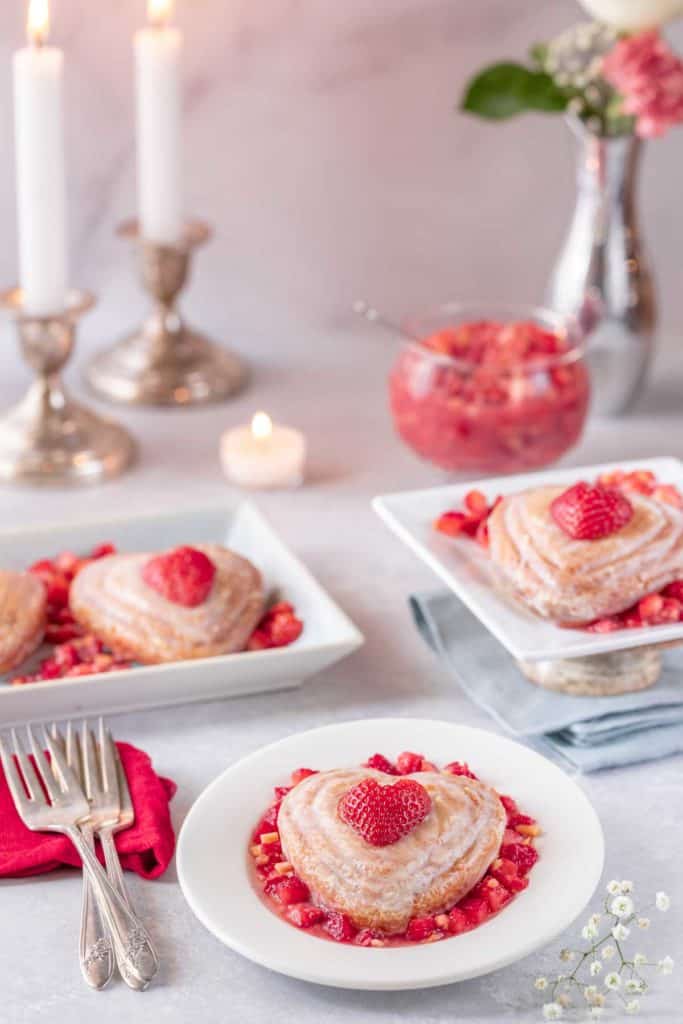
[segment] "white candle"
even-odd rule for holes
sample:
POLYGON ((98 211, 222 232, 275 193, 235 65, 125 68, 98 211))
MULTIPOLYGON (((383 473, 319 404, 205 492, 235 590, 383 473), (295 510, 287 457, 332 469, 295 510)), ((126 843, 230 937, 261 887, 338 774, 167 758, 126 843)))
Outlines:
POLYGON ((269 416, 261 412, 254 416, 251 425, 228 430, 222 435, 220 454, 225 474, 231 482, 243 487, 269 489, 295 487, 303 482, 306 451, 305 438, 301 432, 287 427, 273 424, 269 416))
POLYGON ((20 278, 25 313, 36 316, 46 316, 61 313, 65 306, 68 278, 66 227, 66 200, 63 119, 63 52, 45 45, 49 27, 48 0, 30 0, 27 26, 30 45, 14 54, 14 99, 20 278))
POLYGON ((148 14, 150 26, 135 34, 136 80, 138 206, 140 229, 143 238, 161 244, 174 245, 180 241, 183 230, 181 116, 181 64, 183 41, 182 32, 168 24, 173 0, 148 0, 148 14))

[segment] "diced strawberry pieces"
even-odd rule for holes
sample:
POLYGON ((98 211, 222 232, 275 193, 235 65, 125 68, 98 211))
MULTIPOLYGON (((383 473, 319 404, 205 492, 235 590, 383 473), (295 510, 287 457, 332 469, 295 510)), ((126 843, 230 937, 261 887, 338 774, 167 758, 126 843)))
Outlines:
POLYGON ((405 934, 408 940, 418 942, 423 941, 431 936, 437 928, 434 916, 424 916, 426 917, 415 918, 411 919, 405 934))
POLYGON ((259 821, 252 833, 252 842, 257 844, 260 840, 260 836, 276 830, 279 808, 279 804, 273 804, 259 821))
POLYGON ((485 549, 488 549, 489 545, 489 529, 487 520, 484 519, 480 522, 475 535, 475 540, 479 545, 485 549))
POLYGON ((480 491, 476 490, 472 490, 465 495, 464 502, 467 509, 472 515, 482 517, 488 513, 489 508, 486 496, 480 491))
POLYGON ((519 875, 508 878, 504 883, 506 887, 511 893, 515 894, 522 891, 528 887, 529 883, 528 877, 522 875, 519 875))
POLYGON ((91 551, 90 558, 94 560, 116 553, 117 550, 115 545, 109 542, 105 542, 98 545, 91 551))
POLYGON ((509 828, 515 828, 519 825, 532 825, 536 824, 535 819, 527 815, 519 813, 517 813, 508 817, 508 821, 507 823, 509 828))
POLYGON ((421 771, 424 758, 422 754, 419 754, 408 751, 404 751, 397 756, 396 763, 396 769, 399 775, 405 775, 421 771))
POLYGON ((308 887, 301 879, 294 875, 282 878, 273 888, 272 894, 280 901, 280 903, 287 906, 307 902, 310 898, 310 892, 308 887))
POLYGON ((622 628, 622 622, 617 616, 610 616, 596 620, 588 625, 586 628, 587 631, 600 634, 605 633, 610 633, 618 630, 622 628))
POLYGON ((652 593, 641 599, 638 603, 638 613, 643 621, 655 619, 661 611, 664 605, 664 599, 659 593, 652 593))
POLYGON ((499 798, 505 810, 508 817, 508 824, 510 816, 515 814, 519 811, 516 802, 509 796, 503 794, 499 794, 499 798))
POLYGON ((306 768, 299 768, 293 772, 291 776, 292 786, 296 786, 300 782, 309 777, 318 773, 314 770, 306 768))
POLYGON ((451 537, 455 537, 464 531, 466 525, 469 521, 468 517, 462 512, 453 510, 445 512, 434 521, 434 530, 451 537))
POLYGON ((477 776, 472 772, 467 763, 455 761, 446 765, 443 770, 453 775, 466 777, 476 780, 477 776))
POLYGON ((397 768, 383 755, 375 752, 364 764, 365 767, 380 771, 390 775, 397 775, 398 773, 397 768))
POLYGON ((458 907, 454 907, 450 912, 448 916, 448 929, 451 934, 460 934, 470 929, 471 925, 470 921, 465 912, 458 907))
POLYGON ((348 942, 352 941, 356 933, 356 929, 348 916, 342 913, 333 911, 328 912, 322 927, 335 941, 342 942, 348 942))
POLYGON ((470 896, 460 902, 459 908, 465 915, 471 926, 476 926, 482 923, 490 914, 490 909, 489 904, 486 898, 481 896, 474 897, 470 896))
POLYGON ((311 904, 297 904, 289 909, 286 913, 288 920, 299 928, 309 928, 316 924, 320 923, 325 917, 325 913, 321 908, 311 904))
POLYGON ((676 580, 669 584, 663 589, 662 594, 667 597, 675 599, 683 603, 683 580, 676 580))
POLYGON ((369 947, 374 941, 378 939, 378 934, 370 928, 363 928, 355 935, 354 944, 360 946, 369 947))
POLYGON ((503 858, 499 858, 497 862, 490 868, 491 875, 499 881, 503 885, 509 887, 509 882, 518 876, 518 865, 514 861, 503 858))
POLYGON ((304 626, 303 621, 296 617, 292 604, 281 602, 268 610, 252 634, 247 645, 247 650, 254 651, 287 646, 295 642, 303 631, 304 626))
POLYGON ((500 884, 494 886, 488 885, 486 892, 486 897, 488 901, 489 907, 492 913, 496 913, 512 899, 512 894, 507 888, 500 884))
POLYGON ((502 846, 500 852, 500 856, 505 859, 513 861, 517 865, 520 874, 526 875, 538 860, 538 853, 532 845, 523 843, 509 843, 502 846))

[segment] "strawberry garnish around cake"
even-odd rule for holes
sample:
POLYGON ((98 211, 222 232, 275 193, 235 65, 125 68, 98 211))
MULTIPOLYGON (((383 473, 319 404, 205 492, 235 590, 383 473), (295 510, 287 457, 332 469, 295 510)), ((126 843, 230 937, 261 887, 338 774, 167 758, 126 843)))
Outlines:
POLYGON ((341 799, 338 806, 339 817, 352 828, 368 843, 374 846, 386 846, 394 843, 408 834, 421 823, 431 810, 431 799, 425 787, 412 779, 402 779, 390 785, 381 785, 374 779, 368 777, 352 788, 341 799))
POLYGON ((200 550, 187 546, 182 546, 152 558, 142 567, 142 577, 145 583, 170 602, 186 607, 194 607, 203 603, 211 591, 216 571, 214 563, 200 550))
POLYGON ((552 502, 550 509, 552 517, 559 527, 570 537, 577 540, 597 540, 615 533, 621 529, 631 520, 633 513, 633 506, 625 495, 618 489, 606 487, 600 484, 592 485, 584 481, 580 481, 561 494, 552 502))

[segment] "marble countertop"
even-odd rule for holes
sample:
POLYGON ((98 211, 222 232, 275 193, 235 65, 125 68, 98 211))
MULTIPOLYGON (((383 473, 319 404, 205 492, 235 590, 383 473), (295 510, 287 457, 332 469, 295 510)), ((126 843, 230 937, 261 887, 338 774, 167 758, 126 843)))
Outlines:
MULTIPOLYGON (((297 691, 117 717, 116 734, 149 750, 158 770, 179 782, 172 813, 177 828, 202 788, 228 764, 265 743, 315 725, 375 715, 425 716, 496 728, 490 719, 468 702, 417 637, 408 620, 407 594, 434 585, 434 578, 373 516, 369 499, 380 492, 439 483, 441 476, 402 449, 391 433, 383 384, 393 353, 391 340, 348 317, 349 302, 362 294, 396 315, 459 296, 537 299, 571 207, 571 149, 560 124, 538 118, 495 129, 452 115, 453 104, 464 75, 486 59, 521 53, 528 40, 547 37, 577 16, 572 0, 540 5, 532 0, 355 0, 334 9, 324 0, 274 0, 258 6, 242 0, 196 0, 180 13, 188 35, 188 191, 192 210, 213 220, 218 238, 199 258, 186 306, 197 324, 243 352, 255 370, 251 389, 231 404, 196 411, 118 410, 141 442, 141 460, 129 475, 100 489, 71 492, 1 491, 0 525, 39 524, 220 501, 227 493, 216 456, 219 431, 260 408, 307 431, 311 449, 310 479, 300 492, 264 494, 257 501, 285 538, 353 618, 368 639, 361 651, 297 691)), ((539 1020, 539 998, 530 985, 536 974, 552 972, 563 937, 552 948, 489 977, 421 993, 365 994, 318 988, 271 974, 223 948, 194 918, 184 903, 172 867, 162 881, 132 884, 158 939, 164 967, 158 984, 141 996, 117 984, 101 995, 85 990, 76 957, 80 883, 76 874, 1 883, 0 1018, 13 1024, 85 1021, 94 1013, 101 1024, 238 1020, 247 1024, 342 1024, 445 1024, 454 1020, 484 1024, 539 1020)), ((144 308, 126 249, 112 237, 114 224, 134 208, 128 43, 140 6, 127 0, 94 17, 86 0, 61 6, 54 30, 73 57, 70 109, 74 283, 98 289, 102 303, 85 324, 69 380, 80 394, 79 361, 135 323, 144 308)), ((683 373, 679 357, 683 308, 680 199, 681 132, 652 147, 643 182, 644 220, 660 280, 663 332, 652 384, 635 415, 623 422, 593 421, 569 464, 670 453, 683 457, 683 373)), ((665 888, 681 906, 681 757, 587 777, 580 781, 601 815, 607 842, 606 877, 631 877, 643 893, 665 888)), ((9 128, 0 140, 0 212, 7 229, 0 257, 2 280, 15 278, 9 128)), ((7 330, 0 351, 0 405, 16 400, 29 379, 7 330)), ((657 982, 645 1020, 673 1024, 683 992, 679 974, 657 982)), ((647 937, 646 948, 682 959, 679 912, 671 911, 647 937)), ((18 16, 4 5, 0 13, 0 62, 20 41, 18 16)), ((0 120, 10 120, 7 90, 0 89, 0 120)))

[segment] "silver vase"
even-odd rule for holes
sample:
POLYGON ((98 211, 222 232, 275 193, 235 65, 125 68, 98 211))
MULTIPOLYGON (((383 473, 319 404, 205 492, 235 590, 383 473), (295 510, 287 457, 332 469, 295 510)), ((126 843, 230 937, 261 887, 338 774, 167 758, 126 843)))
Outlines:
POLYGON ((576 316, 589 336, 587 352, 592 375, 594 412, 605 415, 618 415, 628 410, 635 400, 646 378, 654 343, 656 303, 652 277, 644 255, 637 220, 636 193, 642 142, 632 135, 604 139, 590 133, 578 122, 571 122, 578 146, 577 200, 570 228, 550 281, 547 293, 547 305, 562 313, 576 316))

